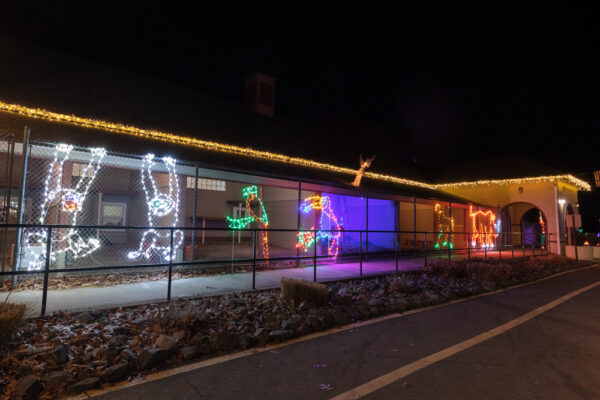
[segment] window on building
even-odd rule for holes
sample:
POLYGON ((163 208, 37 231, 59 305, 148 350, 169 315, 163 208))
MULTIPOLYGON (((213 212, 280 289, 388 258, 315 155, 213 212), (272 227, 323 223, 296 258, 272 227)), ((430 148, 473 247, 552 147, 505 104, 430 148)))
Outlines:
MULTIPOLYGON (((206 178, 198 178, 198 189, 201 190, 224 191, 226 191, 226 181, 206 178)), ((194 182, 195 177, 187 177, 187 187, 192 189, 195 187, 194 182)))
POLYGON ((85 170, 88 164, 78 163, 74 163, 73 166, 72 172, 72 176, 80 177, 84 177, 84 175, 89 178, 93 177, 94 172, 96 168, 95 169, 92 165, 87 171, 85 170))
POLYGON ((126 222, 127 203, 102 202, 102 226, 125 226, 126 222))

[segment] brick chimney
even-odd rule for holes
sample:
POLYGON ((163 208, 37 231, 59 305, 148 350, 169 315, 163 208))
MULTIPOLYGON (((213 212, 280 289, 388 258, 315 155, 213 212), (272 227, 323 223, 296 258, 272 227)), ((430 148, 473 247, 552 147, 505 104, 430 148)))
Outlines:
POLYGON ((246 77, 245 96, 245 102, 256 112, 265 116, 274 117, 274 91, 276 79, 267 75, 260 73, 256 73, 247 78, 246 77))

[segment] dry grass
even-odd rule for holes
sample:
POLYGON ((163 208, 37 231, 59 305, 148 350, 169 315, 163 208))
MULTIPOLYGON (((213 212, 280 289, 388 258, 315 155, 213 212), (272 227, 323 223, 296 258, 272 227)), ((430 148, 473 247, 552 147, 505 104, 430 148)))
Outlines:
POLYGON ((389 291, 393 293, 407 293, 411 291, 411 286, 409 276, 408 278, 405 274, 401 274, 394 277, 390 283, 389 287, 389 291))
POLYGON ((326 305, 328 302, 328 297, 327 286, 319 283, 302 280, 287 278, 281 278, 281 295, 284 300, 290 303, 297 305, 304 301, 309 304, 316 306, 326 305))
POLYGON ((5 301, 0 304, 0 350, 4 348, 10 341, 16 332, 23 324, 26 308, 26 304, 16 304, 5 301))

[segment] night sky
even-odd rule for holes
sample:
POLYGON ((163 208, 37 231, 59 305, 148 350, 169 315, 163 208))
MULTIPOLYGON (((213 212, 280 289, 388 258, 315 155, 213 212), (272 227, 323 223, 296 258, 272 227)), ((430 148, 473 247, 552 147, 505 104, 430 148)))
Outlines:
POLYGON ((347 164, 348 153, 354 159, 360 154, 376 154, 379 167, 400 161, 420 167, 443 168, 447 163, 499 156, 522 155, 571 172, 589 172, 600 167, 596 154, 600 144, 598 111, 600 104, 597 17, 592 10, 550 6, 536 7, 488 5, 472 8, 408 5, 393 10, 364 1, 362 6, 316 4, 274 8, 253 3, 245 5, 180 5, 175 2, 146 2, 135 5, 105 2, 82 2, 68 5, 57 2, 37 3, 11 0, 0 5, 0 31, 39 44, 204 91, 241 103, 243 99, 243 78, 258 70, 276 77, 276 114, 322 127, 332 133, 328 138, 309 138, 306 146, 323 145, 332 149, 330 161, 347 164))

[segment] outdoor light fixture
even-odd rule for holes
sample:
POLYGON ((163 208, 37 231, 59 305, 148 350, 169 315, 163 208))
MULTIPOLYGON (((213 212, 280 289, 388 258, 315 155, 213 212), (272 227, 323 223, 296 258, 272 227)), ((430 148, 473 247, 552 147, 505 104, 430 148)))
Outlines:
MULTIPOLYGON (((82 175, 90 179, 79 179, 76 185, 70 188, 64 187, 64 165, 73 149, 73 145, 56 144, 53 160, 50 163, 46 178, 44 182, 44 196, 40 206, 40 214, 39 223, 44 224, 49 211, 51 211, 53 203, 57 205, 59 210, 66 212, 70 219, 70 225, 76 226, 78 216, 83 210, 83 206, 89 190, 99 170, 106 152, 104 148, 91 148, 89 162, 82 171, 82 175)), ((25 234, 25 246, 27 250, 28 263, 27 267, 30 271, 40 269, 45 263, 46 255, 39 251, 40 247, 45 247, 47 240, 51 241, 51 248, 56 249, 50 252, 50 261, 55 262, 57 253, 70 253, 73 260, 86 256, 97 250, 101 246, 99 239, 95 237, 84 239, 76 229, 70 227, 66 233, 60 229, 55 229, 52 236, 48 238, 48 230, 44 228, 37 228, 25 234)))
MULTIPOLYGON (((245 200, 246 204, 246 208, 251 215, 246 217, 233 218, 226 215, 226 218, 228 225, 231 229, 244 229, 252 222, 257 222, 262 224, 264 229, 268 229, 269 225, 268 215, 259 194, 259 190, 257 186, 253 185, 244 188, 242 191, 242 196, 245 200), (258 202, 260 209, 260 216, 255 214, 251 207, 253 202, 258 202)), ((262 231, 262 247, 263 257, 268 260, 269 258, 269 242, 268 231, 262 231)))
POLYGON ((560 198, 558 201, 558 202, 560 205, 564 205, 566 202, 567 201, 563 198, 560 198))
POLYGON ((494 248, 494 241, 498 235, 496 229, 496 214, 490 210, 486 211, 474 211, 472 204, 469 207, 469 214, 472 224, 472 244, 474 247, 478 245, 484 248, 494 248))
MULTIPOLYGON (((171 227, 177 228, 179 208, 179 185, 175 162, 174 158, 168 157, 163 157, 162 159, 168 171, 169 176, 168 181, 168 192, 162 192, 157 184, 152 172, 152 168, 154 164, 154 154, 148 154, 142 159, 141 174, 141 182, 146 200, 147 212, 147 225, 153 227, 156 223, 155 219, 165 217, 171 216, 171 227)), ((163 243, 171 239, 171 231, 164 229, 156 229, 152 228, 144 231, 141 238, 138 250, 131 251, 126 255, 130 259, 138 259, 143 256, 147 260, 151 258, 152 254, 155 252, 159 253, 164 259, 168 261, 173 259, 172 252, 180 246, 183 240, 183 233, 180 229, 172 232, 172 245, 159 244, 159 241, 163 243)))
POLYGON ((311 226, 311 231, 300 231, 297 235, 297 239, 296 248, 302 249, 306 252, 311 246, 316 244, 319 240, 328 240, 328 255, 337 258, 339 249, 339 241, 341 234, 341 227, 331 207, 331 199, 327 196, 314 195, 305 199, 300 206, 300 211, 305 214, 313 210, 320 211, 320 227, 322 230, 326 218, 328 219, 329 227, 335 226, 334 232, 326 231, 320 231, 314 232, 315 228, 311 226))

